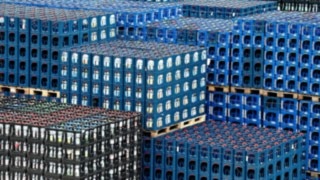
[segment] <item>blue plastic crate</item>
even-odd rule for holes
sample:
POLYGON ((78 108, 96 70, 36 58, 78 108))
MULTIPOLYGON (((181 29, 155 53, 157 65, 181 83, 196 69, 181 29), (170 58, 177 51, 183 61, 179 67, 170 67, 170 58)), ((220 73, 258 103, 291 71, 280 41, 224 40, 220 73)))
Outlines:
POLYGON ((231 59, 230 65, 230 69, 231 73, 242 73, 243 69, 243 64, 241 60, 239 60, 231 59))
POLYGON ((285 84, 285 91, 290 92, 297 92, 298 90, 298 84, 297 79, 286 79, 285 84))
POLYGON ((254 75, 253 78, 252 86, 255 88, 262 88, 263 86, 263 78, 258 73, 254 75))
POLYGON ((286 87, 286 82, 285 84, 286 80, 281 76, 275 76, 274 79, 272 88, 275 90, 280 91, 284 91, 286 87))
POLYGON ((301 41, 300 43, 300 38, 298 37, 289 37, 288 41, 287 39, 287 43, 286 47, 287 47, 289 51, 298 51, 300 47, 301 41))
POLYGON ((298 86, 298 92, 302 94, 308 94, 310 91, 310 82, 307 80, 302 80, 300 79, 298 86))
POLYGON ((17 86, 18 85, 19 77, 16 73, 10 72, 12 73, 8 73, 7 80, 7 84, 10 86, 17 86))
POLYGON ((252 60, 244 60, 243 63, 243 70, 242 68, 243 74, 247 74, 252 75, 253 68, 253 64, 252 60))
POLYGON ((12 30, 10 31, 5 32, 7 33, 7 39, 6 44, 10 46, 18 46, 19 40, 19 36, 18 32, 12 30))
POLYGON ((231 73, 230 78, 230 85, 233 86, 237 87, 241 87, 243 83, 242 80, 243 80, 242 78, 242 74, 238 73, 231 73))
POLYGON ((249 48, 253 46, 252 39, 253 37, 250 35, 241 35, 241 42, 240 42, 242 46, 242 47, 247 48, 249 48))
POLYGON ((43 89, 49 89, 50 87, 50 81, 49 76, 41 75, 40 80, 40 88, 43 89))
POLYGON ((320 67, 319 69, 317 68, 311 68, 310 71, 310 77, 312 82, 320 82, 320 67))
POLYGON ((311 67, 315 69, 320 69, 320 55, 312 55, 311 57, 311 61, 310 64, 311 62, 311 67))
POLYGON ((287 79, 298 79, 298 67, 293 65, 289 66, 288 65, 285 69, 285 75, 287 79))
POLYGON ((268 21, 267 23, 266 21, 265 31, 266 35, 271 36, 272 36, 276 35, 277 31, 276 32, 277 27, 277 23, 276 22, 268 21))
POLYGON ((252 37, 252 42, 251 42, 253 46, 259 48, 263 48, 264 46, 264 39, 265 39, 263 35, 256 35, 252 37))
POLYGON ((222 175, 223 179, 228 179, 234 177, 234 150, 225 148, 223 148, 223 152, 222 159, 223 168, 222 172, 223 171, 222 175))
POLYGON ((167 28, 166 31, 166 42, 169 43, 176 43, 177 41, 177 33, 176 29, 167 28))
POLYGON ((311 48, 312 44, 312 41, 308 39, 304 40, 303 38, 301 41, 301 46, 300 46, 302 54, 303 53, 310 53, 312 49, 311 50, 312 46, 311 48))
POLYGON ((264 62, 267 63, 274 63, 276 59, 275 53, 271 50, 267 51, 265 51, 264 56, 264 62))
POLYGON ((208 113, 207 115, 210 120, 221 121, 227 121, 227 115, 226 104, 225 106, 221 106, 217 105, 213 106, 209 105, 208 109, 208 113))
POLYGON ((242 79, 243 87, 252 87, 253 85, 253 78, 251 74, 252 73, 244 73, 242 79))
POLYGON ((318 82, 313 82, 313 80, 310 84, 309 90, 310 94, 315 95, 320 95, 320 83, 318 82))
POLYGON ((197 45, 198 43, 198 31, 196 30, 187 30, 187 42, 185 42, 189 45, 197 45))
POLYGON ((165 40, 166 36, 166 28, 157 28, 156 31, 156 36, 157 42, 165 42, 166 38, 165 40))
POLYGON ((183 29, 178 29, 177 32, 177 43, 180 44, 185 44, 187 40, 187 31, 183 29))
POLYGON ((306 53, 304 54, 302 53, 298 56, 300 56, 299 59, 299 67, 309 67, 311 65, 312 61, 312 56, 310 54, 306 53))
POLYGON ((265 62, 264 64, 264 68, 263 75, 266 79, 266 77, 272 78, 274 76, 274 72, 277 70, 275 70, 276 66, 271 62, 265 62))
POLYGON ((277 50, 274 54, 275 54, 274 58, 276 65, 285 65, 286 61, 286 52, 281 50, 277 50))
POLYGON ((206 31, 198 31, 197 34, 197 45, 200 46, 207 46, 208 38, 208 32, 206 31))
POLYGON ((215 74, 214 84, 217 85, 225 86, 229 85, 229 71, 224 72, 222 71, 216 70, 214 74, 215 74))
POLYGON ((227 114, 228 118, 228 122, 242 124, 246 123, 245 122, 245 120, 243 115, 243 111, 242 107, 228 107, 228 112, 227 114))
POLYGON ((281 122, 280 124, 282 125, 280 125, 282 129, 286 130, 290 130, 294 132, 297 130, 298 117, 296 113, 288 113, 282 112, 280 119, 281 117, 281 122))
POLYGON ((31 73, 30 76, 30 80, 29 78, 30 82, 30 86, 36 88, 40 88, 41 84, 40 86, 41 80, 41 78, 37 75, 39 74, 35 74, 31 73))
POLYGON ((81 80, 79 79, 70 79, 70 86, 69 84, 70 88, 70 93, 77 94, 81 92, 81 80))
POLYGON ((288 39, 285 37, 279 36, 281 37, 276 37, 275 42, 276 40, 276 48, 277 50, 286 51, 288 42, 288 39))
POLYGON ((246 177, 245 173, 246 169, 245 165, 243 165, 243 162, 247 161, 246 160, 246 152, 241 150, 235 150, 235 155, 234 159, 235 165, 234 171, 235 171, 234 173, 235 179, 242 179, 246 177))

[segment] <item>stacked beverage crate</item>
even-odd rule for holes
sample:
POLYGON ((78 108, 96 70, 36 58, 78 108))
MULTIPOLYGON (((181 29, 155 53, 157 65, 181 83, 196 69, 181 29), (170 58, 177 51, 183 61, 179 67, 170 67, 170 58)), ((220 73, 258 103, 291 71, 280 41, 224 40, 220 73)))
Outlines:
POLYGON ((231 64, 230 65, 231 69, 231 73, 230 82, 231 86, 241 86, 248 87, 261 88, 262 86, 263 67, 264 41, 264 24, 256 21, 254 27, 250 22, 244 23, 240 20, 234 22, 234 26, 232 36, 231 64))
POLYGON ((1 138, 1 144, 0 179, 41 179, 45 178, 56 179, 84 179, 88 178, 99 179, 110 179, 122 177, 133 179, 140 179, 140 154, 141 144, 140 125, 141 117, 138 113, 114 111, 107 111, 102 109, 68 105, 30 100, 7 98, 0 98, 1 120, 0 126, 1 138))
POLYGON ((72 10, 24 6, 19 5, 1 4, 0 21, 1 48, 0 63, 0 71, 1 76, 0 81, 2 85, 28 87, 55 90, 59 90, 60 79, 59 78, 60 65, 58 60, 60 48, 70 46, 103 40, 109 40, 115 38, 115 14, 98 11, 94 11, 72 10), (109 35, 112 30, 113 27, 113 34, 109 35))
MULTIPOLYGON (((182 18, 178 19, 168 20, 164 21, 151 23, 147 25, 144 29, 144 35, 143 39, 146 41, 151 41, 167 43, 173 44, 190 45, 203 47, 207 47, 207 54, 210 60, 208 60, 207 79, 208 83, 216 85, 229 85, 229 61, 230 41, 233 24, 231 20, 211 19, 202 19, 200 22, 198 18, 182 18)), ((124 36, 124 39, 130 39, 130 38, 124 36)))
POLYGON ((229 122, 229 123, 244 124, 248 126, 255 126, 276 129, 280 129, 295 132, 302 132, 307 134, 305 142, 307 146, 307 151, 306 153, 308 162, 307 169, 311 171, 319 171, 319 146, 318 142, 319 136, 319 127, 320 103, 306 100, 300 100, 293 98, 282 98, 271 96, 262 96, 258 94, 231 93, 219 92, 208 92, 207 103, 207 119, 211 120, 229 122))
POLYGON ((199 0, 195 1, 190 1, 180 2, 183 6, 183 16, 186 17, 212 18, 229 19, 236 17, 247 16, 247 15, 258 14, 263 13, 269 11, 273 11, 277 9, 277 2, 257 1, 237 0, 233 1, 221 0, 213 0, 215 1, 207 0, 199 0))
POLYGON ((133 26, 138 25, 142 25, 149 22, 158 21, 165 19, 172 18, 177 18, 181 16, 181 5, 176 3, 162 3, 140 2, 136 1, 116 0, 118 1, 110 0, 102 0, 88 1, 80 0, 67 2, 62 0, 53 1, 49 0, 37 0, 33 1, 25 0, 20 1, 6 1, 6 3, 13 4, 21 4, 27 6, 36 6, 54 8, 81 10, 95 10, 115 13, 117 17, 117 22, 119 26, 126 26, 131 25, 133 26))
POLYGON ((303 139, 305 135, 297 133, 279 131, 272 129, 263 129, 255 127, 244 126, 222 122, 212 121, 208 121, 203 123, 156 138, 144 138, 143 169, 143 178, 148 180, 175 179, 273 179, 294 179, 299 180, 303 178, 302 167, 305 161, 302 155, 304 148, 303 139))
POLYGON ((141 112, 144 116, 142 123, 144 128, 148 130, 158 130, 183 121, 201 116, 205 113, 205 94, 206 50, 197 47, 177 45, 159 44, 152 42, 126 41, 117 40, 112 42, 104 43, 98 43, 76 47, 62 49, 60 61, 62 66, 70 67, 66 73, 61 74, 61 101, 66 103, 99 106, 109 109, 132 111, 141 112), (83 68, 88 68, 88 71, 83 71, 83 68))
MULTIPOLYGON (((244 28, 250 29, 251 35, 242 35, 241 38, 253 39, 252 44, 256 43, 257 38, 261 33, 262 42, 263 42, 261 51, 264 55, 263 60, 263 80, 262 85, 263 89, 278 91, 293 92, 318 96, 320 87, 319 82, 319 58, 318 54, 319 50, 318 39, 319 35, 318 30, 318 15, 314 13, 286 12, 272 12, 262 14, 259 16, 253 16, 246 18, 241 18, 237 20, 235 29, 244 32, 244 28)), ((255 73, 251 77, 253 85, 246 85, 244 81, 240 86, 251 87, 255 87, 255 73)), ((252 71, 256 71, 256 64, 253 63, 248 69, 252 71)), ((253 56, 257 56, 257 52, 254 52, 253 56)), ((246 67, 243 67, 242 71, 246 71, 246 67)), ((232 53, 232 57, 236 56, 232 53)), ((258 53, 260 58, 261 53, 258 53)))
POLYGON ((278 2, 280 10, 285 11, 294 11, 311 12, 319 12, 320 8, 320 2, 316 0, 298 0, 294 1, 288 0, 278 0, 278 2))

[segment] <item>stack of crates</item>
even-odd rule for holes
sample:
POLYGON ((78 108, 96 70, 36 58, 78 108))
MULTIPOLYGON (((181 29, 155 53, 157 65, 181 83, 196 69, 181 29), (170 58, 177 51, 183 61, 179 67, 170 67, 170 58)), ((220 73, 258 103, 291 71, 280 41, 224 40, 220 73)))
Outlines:
POLYGON ((205 111, 205 93, 206 85, 205 81, 206 65, 206 50, 199 48, 190 46, 159 44, 152 42, 126 41, 117 40, 112 42, 104 43, 99 43, 70 48, 62 49, 61 64, 71 67, 61 81, 61 101, 66 103, 99 106, 109 109, 132 111, 142 112, 145 115, 142 122, 144 128, 148 130, 157 130, 177 123, 204 115, 205 111), (73 67, 77 67, 78 71, 73 71, 73 67), (85 67, 89 71, 84 71, 85 67))
POLYGON ((318 54, 319 50, 318 43, 319 32, 318 17, 316 13, 309 13, 305 14, 298 12, 269 12, 256 16, 252 16, 244 18, 240 18, 235 21, 231 58, 231 85, 254 88, 262 88, 268 90, 281 91, 304 94, 314 95, 318 96, 320 87, 319 82, 319 59, 318 54), (245 53, 254 60, 251 64, 248 62, 244 62, 242 67, 238 68, 238 61, 236 60, 239 55, 238 45, 234 41, 239 42, 238 38, 244 41, 239 43, 243 46, 248 42, 248 46, 253 47, 252 50, 243 51, 243 60, 247 60, 245 53), (249 75, 243 75, 243 81, 240 83, 234 81, 233 73, 241 70, 249 75), (240 32, 244 35, 239 35, 240 32), (246 81, 248 79, 251 81, 246 81))
POLYGON ((143 171, 143 179, 150 180, 175 179, 273 179, 294 179, 299 180, 303 178, 302 167, 306 162, 301 153, 304 149, 303 139, 305 135, 297 133, 286 132, 269 129, 262 129, 255 127, 247 127, 239 125, 222 122, 212 121, 208 121, 203 123, 156 138, 152 139, 148 138, 144 138, 143 171))
POLYGON ((60 78, 58 73, 66 67, 61 67, 58 59, 60 56, 59 52, 60 48, 104 40, 110 40, 115 38, 115 33, 110 34, 112 27, 115 32, 115 15, 113 14, 100 11, 94 11, 72 10, 49 8, 24 6, 20 5, 1 4, 0 21, 0 48, 1 50, 0 55, 0 81, 1 85, 26 87, 55 90, 59 90, 60 78))
POLYGON ((313 171, 319 172, 320 168, 319 155, 320 151, 319 150, 319 137, 320 130, 319 126, 320 108, 320 102, 301 101, 299 107, 300 122, 299 123, 299 129, 301 132, 305 132, 307 135, 306 141, 308 146, 307 150, 308 164, 308 170, 313 171))
POLYGON ((115 32, 119 39, 125 39, 136 40, 143 39, 144 27, 147 23, 161 21, 161 20, 177 18, 182 16, 182 5, 175 3, 169 3, 165 4, 161 3, 143 2, 131 1, 119 0, 121 1, 105 0, 99 0, 92 2, 84 1, 80 0, 71 2, 66 2, 62 0, 54 1, 37 1, 25 1, 13 2, 11 1, 6 3, 24 4, 30 6, 42 6, 52 8, 74 9, 91 10, 95 10, 99 11, 110 12, 116 15, 116 22, 117 29, 111 29, 110 33, 115 36, 115 32))
POLYGON ((290 0, 278 0, 279 8, 280 10, 285 11, 294 11, 311 12, 319 12, 320 8, 320 4, 319 1, 315 0, 298 0, 294 1, 290 0))
POLYGON ((210 19, 203 19, 199 22, 199 18, 192 18, 183 18, 153 23, 147 25, 146 30, 146 41, 152 41, 161 42, 177 44, 198 46, 207 48, 207 54, 209 58, 208 62, 207 75, 207 83, 216 85, 225 86, 229 85, 229 81, 230 41, 233 24, 232 20, 210 19))
POLYGON ((107 111, 102 109, 43 102, 33 100, 29 100, 6 98, 0 98, 1 117, 0 130, 1 141, 0 166, 0 179, 41 179, 45 178, 56 179, 81 179, 85 178, 102 179, 116 179, 123 177, 134 179, 140 179, 140 172, 141 128, 140 124, 141 118, 140 114, 131 112, 107 111))
POLYGON ((137 40, 150 40, 149 36, 145 35, 153 32, 146 31, 146 25, 150 23, 159 22, 170 19, 176 19, 181 17, 181 6, 177 5, 173 5, 169 6, 170 5, 157 4, 158 6, 157 8, 152 6, 143 8, 144 7, 126 10, 121 8, 121 12, 117 12, 117 35, 118 39, 137 40))
POLYGON ((203 0, 199 0, 197 1, 188 1, 182 2, 183 6, 183 16, 186 17, 210 18, 228 19, 255 14, 263 13, 269 11, 273 11, 277 9, 277 2, 256 1, 238 0, 234 1, 220 0, 211 1, 203 0))
POLYGON ((226 121, 232 123, 240 124, 244 124, 249 126, 253 126, 262 127, 262 113, 264 112, 262 108, 262 98, 260 95, 254 94, 230 93, 214 91, 215 92, 208 92, 207 103, 207 119, 209 120, 222 121, 226 121))
POLYGON ((227 93, 223 92, 208 92, 207 97, 207 119, 210 120, 223 121, 227 121, 227 116, 228 112, 227 107, 227 101, 228 97, 227 93))
POLYGON ((220 92, 217 91, 213 92, 209 92, 207 99, 207 114, 208 114, 207 118, 210 120, 222 121, 226 121, 231 123, 242 124, 253 126, 270 128, 288 130, 295 132, 298 130, 303 130, 307 131, 306 122, 308 118, 310 118, 307 114, 299 113, 298 109, 301 105, 304 110, 302 111, 307 112, 305 103, 309 101, 302 101, 292 98, 283 98, 268 96, 262 96, 258 94, 230 93, 220 92))

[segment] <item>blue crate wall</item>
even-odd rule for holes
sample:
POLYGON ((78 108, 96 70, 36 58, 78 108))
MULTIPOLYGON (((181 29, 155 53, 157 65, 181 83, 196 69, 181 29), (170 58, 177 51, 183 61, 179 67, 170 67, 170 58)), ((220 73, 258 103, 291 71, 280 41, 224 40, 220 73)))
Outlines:
MULTIPOLYGON (((170 56, 159 59, 135 58, 135 56, 124 56, 119 52, 130 54, 131 50, 116 47, 118 42, 121 46, 131 47, 130 43, 145 44, 140 42, 134 42, 118 41, 113 44, 109 44, 112 46, 109 51, 114 51, 118 53, 111 56, 103 56, 98 53, 76 53, 68 52, 67 57, 78 56, 79 65, 70 66, 75 68, 75 76, 72 77, 71 90, 72 94, 79 93, 79 99, 81 94, 79 88, 75 88, 76 84, 86 81, 91 92, 95 83, 101 83, 102 95, 96 94, 96 97, 106 98, 111 99, 112 108, 117 108, 124 109, 128 106, 128 110, 137 110, 134 104, 138 102, 143 102, 140 107, 139 111, 145 112, 146 116, 144 123, 145 128, 149 129, 159 129, 183 121, 196 117, 205 113, 205 109, 204 105, 205 99, 205 80, 203 76, 205 73, 205 51, 191 51, 180 55, 170 56), (99 74, 104 77, 97 79, 93 79, 93 75, 86 78, 81 77, 84 69, 88 68, 87 75, 94 71, 99 72, 99 67, 92 66, 91 69, 89 65, 93 63, 94 59, 100 57, 103 59, 103 65, 100 70, 103 74, 99 74), (172 98, 174 95, 180 98, 176 103, 172 98), (152 122, 146 121, 152 117, 152 122), (82 71, 79 73, 79 66, 82 71), (88 63, 83 64, 84 60, 88 63)), ((141 51, 135 49, 132 51, 141 51)), ((88 92, 88 95, 92 93, 88 92)))
MULTIPOLYGON (((304 162, 301 158, 303 147, 303 136, 292 140, 287 139, 285 143, 278 144, 276 139, 285 138, 295 135, 284 135, 285 133, 280 135, 270 142, 269 148, 259 151, 253 150, 243 150, 248 144, 258 146, 263 144, 257 142, 254 138, 246 141, 242 140, 229 143, 226 142, 234 136, 241 134, 241 138, 253 137, 248 134, 243 134, 237 130, 238 126, 240 130, 242 127, 238 125, 232 125, 222 122, 206 121, 208 122, 185 129, 184 132, 179 131, 167 134, 167 135, 155 138, 145 137, 145 144, 146 153, 143 161, 146 162, 144 168, 145 170, 144 179, 159 178, 167 177, 169 176, 175 179, 187 178, 193 178, 197 179, 204 178, 219 178, 232 176, 236 179, 242 179, 246 176, 248 179, 265 178, 267 177, 272 178, 278 177, 282 178, 291 176, 294 179, 299 179, 302 173, 300 169, 304 162), (207 141, 202 140, 204 133, 207 133, 207 141), (215 143, 211 141, 218 137, 215 143), (219 131, 224 132, 223 134, 214 131, 219 131), (164 172, 163 169, 168 169, 173 168, 164 172), (221 139, 224 134, 225 140, 221 139), (177 166, 172 167, 173 163, 177 166), (220 126, 215 124, 224 124, 220 126), (295 148, 291 148, 293 145, 295 148)), ((261 138, 269 138, 270 135, 266 135, 270 128, 263 133, 259 131, 255 134, 261 138)))
POLYGON ((237 17, 246 16, 246 15, 264 13, 262 12, 276 10, 277 8, 277 4, 273 2, 265 2, 265 3, 248 1, 243 2, 237 1, 233 2, 232 5, 228 2, 226 1, 212 2, 209 3, 204 1, 200 1, 196 3, 192 2, 184 2, 183 5, 182 9, 183 13, 183 16, 188 17, 214 18, 229 19, 237 17))
MULTIPOLYGON (((16 5, 5 5, 6 7, 17 10, 15 11, 21 13, 14 19, 9 16, 5 18, 9 20, 3 25, 8 27, 5 32, 8 32, 8 40, 4 40, 10 45, 17 45, 17 49, 9 48, 7 52, 7 57, 18 61, 31 59, 31 62, 26 62, 28 67, 32 68, 33 64, 37 66, 29 75, 22 72, 21 76, 23 76, 23 82, 17 83, 10 80, 11 84, 7 85, 17 85, 26 87, 30 86, 31 87, 46 89, 58 90, 59 78, 59 64, 58 60, 59 54, 59 48, 66 46, 69 46, 82 43, 79 37, 79 33, 87 30, 83 29, 82 20, 70 21, 49 21, 40 16, 27 14, 23 18, 22 15, 29 7, 16 5), (47 63, 40 63, 39 60, 49 62, 47 63), (15 57, 18 51, 19 51, 19 56, 15 57), (46 69, 45 73, 40 70, 46 69), (10 18, 15 21, 10 22, 10 18), (15 35, 12 33, 16 31, 15 35)), ((87 22, 88 32, 92 30, 98 36, 98 30, 109 30, 109 28, 116 25, 110 23, 112 14, 105 13, 107 15, 101 15, 96 17, 88 18, 87 22)), ((47 9, 45 8, 37 7, 36 9, 40 11, 47 9)), ((102 40, 102 38, 96 37, 94 41, 102 40)), ((47 11, 57 11, 56 9, 50 9, 47 11)), ((71 11, 65 10, 67 15, 71 11)), ((20 77, 16 77, 17 81, 20 80, 20 77)), ((87 35, 92 37, 93 37, 92 33, 87 35)), ((69 19, 70 14, 65 17, 69 19)), ((57 10, 63 12, 64 10, 60 9, 57 10)), ((10 83, 7 79, 5 83, 10 83)), ((11 75, 9 79, 13 79, 11 75)))

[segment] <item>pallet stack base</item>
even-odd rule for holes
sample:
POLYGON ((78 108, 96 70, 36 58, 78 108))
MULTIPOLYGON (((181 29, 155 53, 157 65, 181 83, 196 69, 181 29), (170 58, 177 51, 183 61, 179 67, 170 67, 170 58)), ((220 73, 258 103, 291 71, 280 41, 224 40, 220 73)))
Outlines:
POLYGON ((200 123, 204 122, 206 120, 206 116, 204 115, 203 115, 181 122, 180 122, 176 124, 165 128, 160 130, 154 131, 146 131, 145 130, 144 135, 152 137, 156 137, 170 133, 178 130, 183 129, 190 126, 193 126, 200 123))

